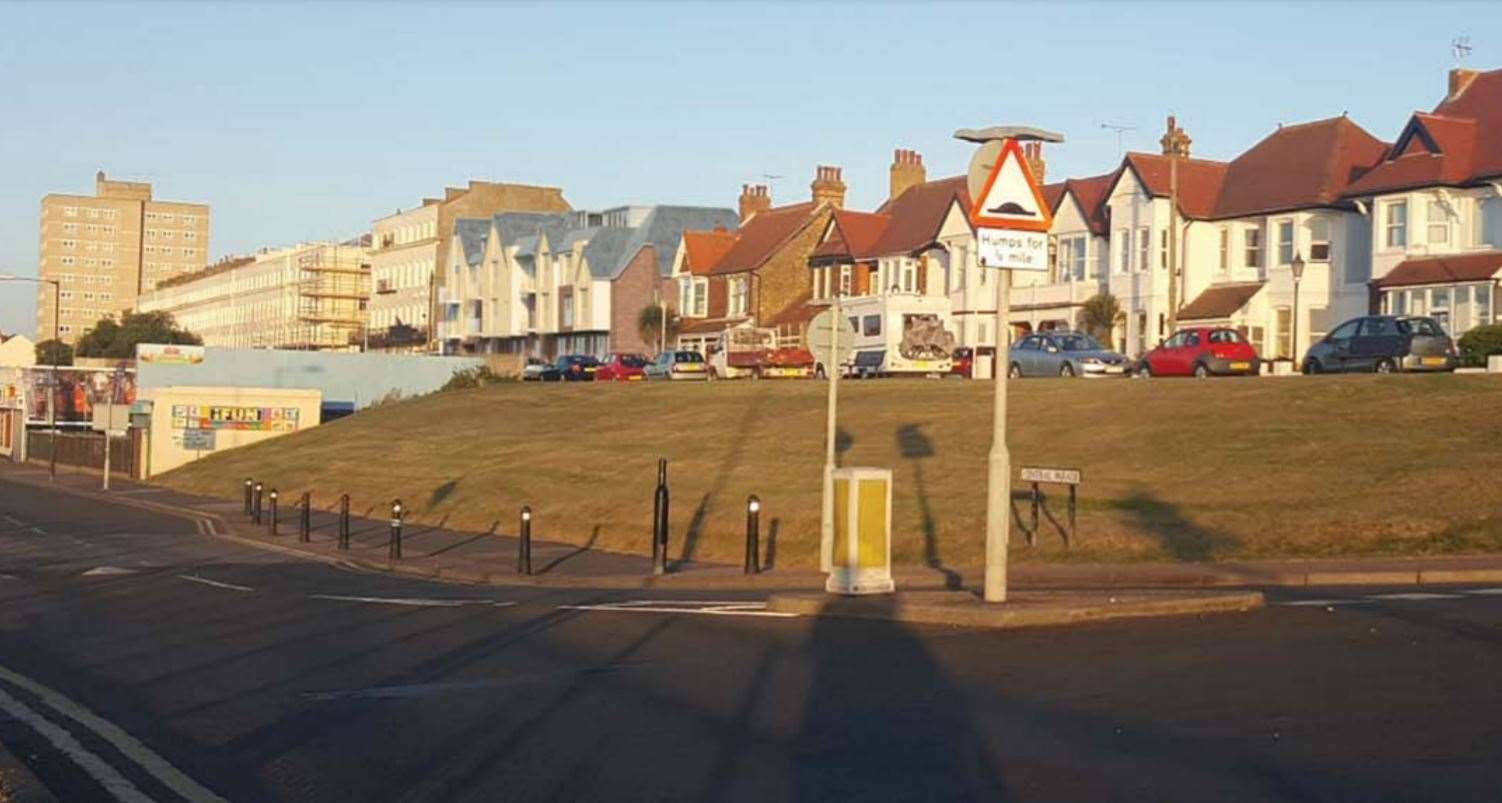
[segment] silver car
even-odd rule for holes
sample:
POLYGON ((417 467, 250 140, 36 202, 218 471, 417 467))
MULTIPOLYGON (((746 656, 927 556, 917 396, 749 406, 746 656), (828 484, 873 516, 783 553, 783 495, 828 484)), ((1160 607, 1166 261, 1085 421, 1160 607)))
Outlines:
POLYGON ((1024 337, 1013 344, 1009 352, 1009 376, 1014 378, 1040 376, 1079 377, 1124 377, 1129 375, 1128 361, 1124 356, 1103 346, 1088 334, 1066 331, 1052 331, 1024 337))

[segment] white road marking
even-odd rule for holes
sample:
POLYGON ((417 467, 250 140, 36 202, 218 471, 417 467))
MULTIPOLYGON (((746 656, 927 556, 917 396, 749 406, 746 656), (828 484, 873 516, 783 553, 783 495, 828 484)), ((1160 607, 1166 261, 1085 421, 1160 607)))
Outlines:
POLYGON ((16 576, 8 574, 0 574, 0 580, 15 580, 19 579, 16 576))
POLYGON ((45 535, 48 533, 43 529, 39 527, 33 526, 28 529, 33 533, 39 535, 45 535))
POLYGON ((768 611, 763 602, 731 601, 638 600, 621 602, 586 605, 562 605, 558 609, 587 611, 620 612, 674 613, 732 616, 755 616, 773 618, 797 618, 797 613, 768 611))
MULTIPOLYGON (((0 666, 0 678, 33 694, 45 705, 82 726, 109 743, 124 756, 173 792, 188 800, 205 803, 228 803, 224 799, 196 782, 122 729, 61 694, 24 676, 0 666)), ((95 755, 93 758, 98 764, 92 769, 85 762, 90 755, 66 731, 30 712, 40 723, 28 721, 30 725, 81 766, 122 801, 151 801, 95 755), (71 740, 79 752, 70 752, 63 744, 71 740), (119 782, 105 782, 111 773, 119 782), (51 737, 43 727, 53 728, 51 737)), ((24 719, 22 712, 31 710, 0 690, 0 704, 19 719, 24 719), (10 704, 19 707, 11 711, 10 704)))
POLYGON ((178 578, 187 581, 224 589, 247 592, 255 590, 250 587, 217 581, 193 575, 177 575, 178 578))
POLYGON ((411 598, 387 598, 337 595, 310 594, 308 598, 351 602, 428 607, 456 607, 468 605, 488 605, 494 607, 507 607, 517 604, 514 602, 477 599, 433 599, 411 598))
POLYGON ((1376 595, 1370 595, 1367 599, 1382 600, 1423 601, 1447 599, 1460 599, 1463 595, 1457 594, 1437 593, 1429 592, 1404 592, 1376 595))
POLYGON ((151 803, 151 798, 142 792, 111 766, 95 754, 86 749, 66 730, 54 724, 4 691, 0 691, 0 709, 39 734, 65 755, 117 800, 127 803, 151 803))
POLYGON ((1474 589, 1462 591, 1463 594, 1478 595, 1502 595, 1502 588, 1486 588, 1484 589, 1474 589))
POLYGON ((111 566, 101 566, 82 572, 83 576, 105 576, 129 574, 134 574, 137 570, 111 566))
POLYGON ((1320 607, 1335 606, 1357 604, 1364 604, 1370 602, 1370 600, 1358 599, 1311 599, 1307 600, 1286 601, 1275 603, 1277 605, 1291 607, 1320 607))

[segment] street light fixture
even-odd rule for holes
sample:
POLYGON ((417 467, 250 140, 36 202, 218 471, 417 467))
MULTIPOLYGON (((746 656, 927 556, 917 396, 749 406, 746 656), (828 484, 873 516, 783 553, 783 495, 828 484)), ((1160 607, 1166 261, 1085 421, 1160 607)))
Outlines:
MULTIPOLYGON (((54 330, 51 367, 51 380, 48 392, 48 414, 50 434, 49 451, 49 480, 55 483, 57 446, 56 397, 58 390, 58 378, 60 334, 60 284, 58 280, 41 277, 23 277, 8 273, 0 275, 0 281, 20 281, 41 284, 51 284, 54 292, 54 330)), ((108 436, 106 436, 106 451, 108 448, 108 436)))
POLYGON ((1290 265, 1293 287, 1292 331, 1290 349, 1295 371, 1300 369, 1298 355, 1299 288, 1306 264, 1300 252, 1296 252, 1295 256, 1290 265))

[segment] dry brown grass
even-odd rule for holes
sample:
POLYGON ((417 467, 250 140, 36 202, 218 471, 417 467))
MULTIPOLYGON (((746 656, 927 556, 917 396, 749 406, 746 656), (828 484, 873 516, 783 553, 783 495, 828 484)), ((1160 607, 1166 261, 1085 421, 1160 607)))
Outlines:
MULTIPOLYGON (((1143 381, 1028 380, 1012 384, 1010 434, 1014 464, 1068 465, 1084 470, 1077 547, 1066 554, 1046 527, 1037 550, 1024 550, 1015 525, 1012 539, 1020 557, 1056 560, 1211 560, 1237 558, 1502 551, 1502 377, 1466 375, 1143 381)), ((347 490, 361 512, 401 496, 420 522, 510 531, 520 504, 533 505, 538 536, 624 551, 646 551, 656 458, 670 459, 673 552, 733 562, 741 555, 746 495, 758 493, 773 528, 777 566, 811 565, 817 546, 825 389, 823 382, 721 382, 708 385, 505 385, 399 402, 303 433, 205 459, 160 478, 173 488, 227 496, 250 474, 278 486, 289 497, 308 487, 322 504, 347 490)), ((841 383, 842 464, 893 468, 895 557, 900 562, 971 566, 981 563, 991 385, 985 382, 890 380, 841 383)), ((1062 488, 1051 504, 1062 517, 1062 488)))

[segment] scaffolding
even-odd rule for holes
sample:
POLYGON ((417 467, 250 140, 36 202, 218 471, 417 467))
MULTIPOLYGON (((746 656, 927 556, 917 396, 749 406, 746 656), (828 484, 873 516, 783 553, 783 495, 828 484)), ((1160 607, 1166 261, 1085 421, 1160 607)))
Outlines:
POLYGON ((360 350, 367 323, 367 307, 370 290, 370 268, 362 248, 329 244, 316 247, 297 256, 297 337, 282 347, 305 350, 360 350))

